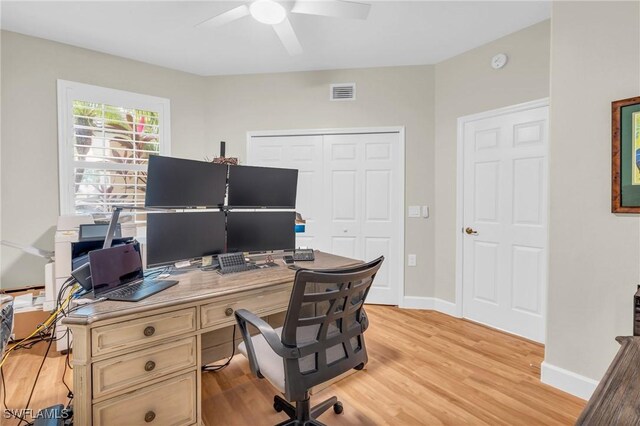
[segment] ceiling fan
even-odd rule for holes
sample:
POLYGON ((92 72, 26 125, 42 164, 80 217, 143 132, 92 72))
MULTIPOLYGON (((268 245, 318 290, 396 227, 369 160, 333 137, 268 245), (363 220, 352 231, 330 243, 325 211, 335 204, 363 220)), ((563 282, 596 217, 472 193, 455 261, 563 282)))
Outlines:
MULTIPOLYGON (((288 12, 280 2, 273 0, 254 0, 206 20, 196 25, 196 27, 206 27, 213 28, 221 26, 250 15, 258 22, 272 26, 277 35, 290 55, 297 55, 302 53, 303 49, 288 18, 288 12)), ((365 20, 368 16, 371 5, 343 0, 296 0, 293 6, 289 12, 302 14, 365 20)))

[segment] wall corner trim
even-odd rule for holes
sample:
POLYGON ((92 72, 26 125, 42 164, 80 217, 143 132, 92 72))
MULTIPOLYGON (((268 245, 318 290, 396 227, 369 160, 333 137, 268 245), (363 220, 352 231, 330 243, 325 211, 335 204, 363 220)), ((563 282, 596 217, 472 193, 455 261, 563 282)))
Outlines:
POLYGON ((399 307, 407 309, 413 309, 432 310, 456 317, 460 317, 457 312, 456 308, 456 304, 442 299, 432 297, 410 296, 404 296, 399 307))
POLYGON ((595 390, 599 382, 590 378, 578 374, 573 372, 548 363, 547 361, 543 361, 541 365, 541 382, 552 386, 585 400, 589 399, 595 390))

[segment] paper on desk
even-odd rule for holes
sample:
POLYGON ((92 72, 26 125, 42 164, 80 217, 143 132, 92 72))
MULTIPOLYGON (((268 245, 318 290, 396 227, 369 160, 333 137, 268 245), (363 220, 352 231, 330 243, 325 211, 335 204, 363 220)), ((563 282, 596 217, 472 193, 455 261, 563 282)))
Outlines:
POLYGON ((18 310, 18 309, 31 307, 33 304, 33 295, 30 293, 28 293, 23 295, 17 296, 14 299, 14 310, 18 310))

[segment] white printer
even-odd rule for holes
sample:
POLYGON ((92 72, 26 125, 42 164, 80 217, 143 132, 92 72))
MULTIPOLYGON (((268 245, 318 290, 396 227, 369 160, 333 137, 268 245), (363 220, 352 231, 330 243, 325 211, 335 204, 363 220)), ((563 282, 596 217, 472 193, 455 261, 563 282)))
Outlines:
MULTIPOLYGON (((55 238, 55 263, 51 264, 50 271, 45 272, 54 275, 46 278, 46 297, 43 310, 54 310, 58 293, 65 281, 69 278, 74 267, 74 257, 78 263, 78 257, 89 250, 101 248, 101 242, 90 235, 81 235, 81 229, 90 230, 96 227, 83 227, 83 225, 96 225, 94 218, 90 215, 59 216, 55 238)), ((136 237, 136 225, 133 221, 119 224, 120 231, 118 236, 122 238, 136 237)), ((60 351, 68 349, 66 339, 56 341, 56 349, 60 351)), ((66 327, 59 325, 57 332, 58 338, 64 333, 66 327)), ((104 223, 104 229, 97 230, 104 235, 108 225, 104 223)))

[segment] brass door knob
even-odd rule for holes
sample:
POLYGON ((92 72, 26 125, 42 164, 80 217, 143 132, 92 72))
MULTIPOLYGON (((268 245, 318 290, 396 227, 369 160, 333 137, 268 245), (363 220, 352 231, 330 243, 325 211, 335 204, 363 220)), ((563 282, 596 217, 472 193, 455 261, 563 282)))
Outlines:
POLYGON ((478 232, 474 230, 470 227, 468 227, 465 229, 465 233, 469 235, 478 235, 478 232))
POLYGON ((143 332, 145 336, 149 337, 153 335, 155 332, 155 328, 152 326, 147 326, 144 330, 143 332))
POLYGON ((148 423, 152 422, 155 418, 156 416, 155 412, 151 411, 149 411, 145 414, 144 421, 148 423))
POLYGON ((145 371, 149 372, 155 369, 156 365, 154 361, 147 361, 144 367, 145 371))

